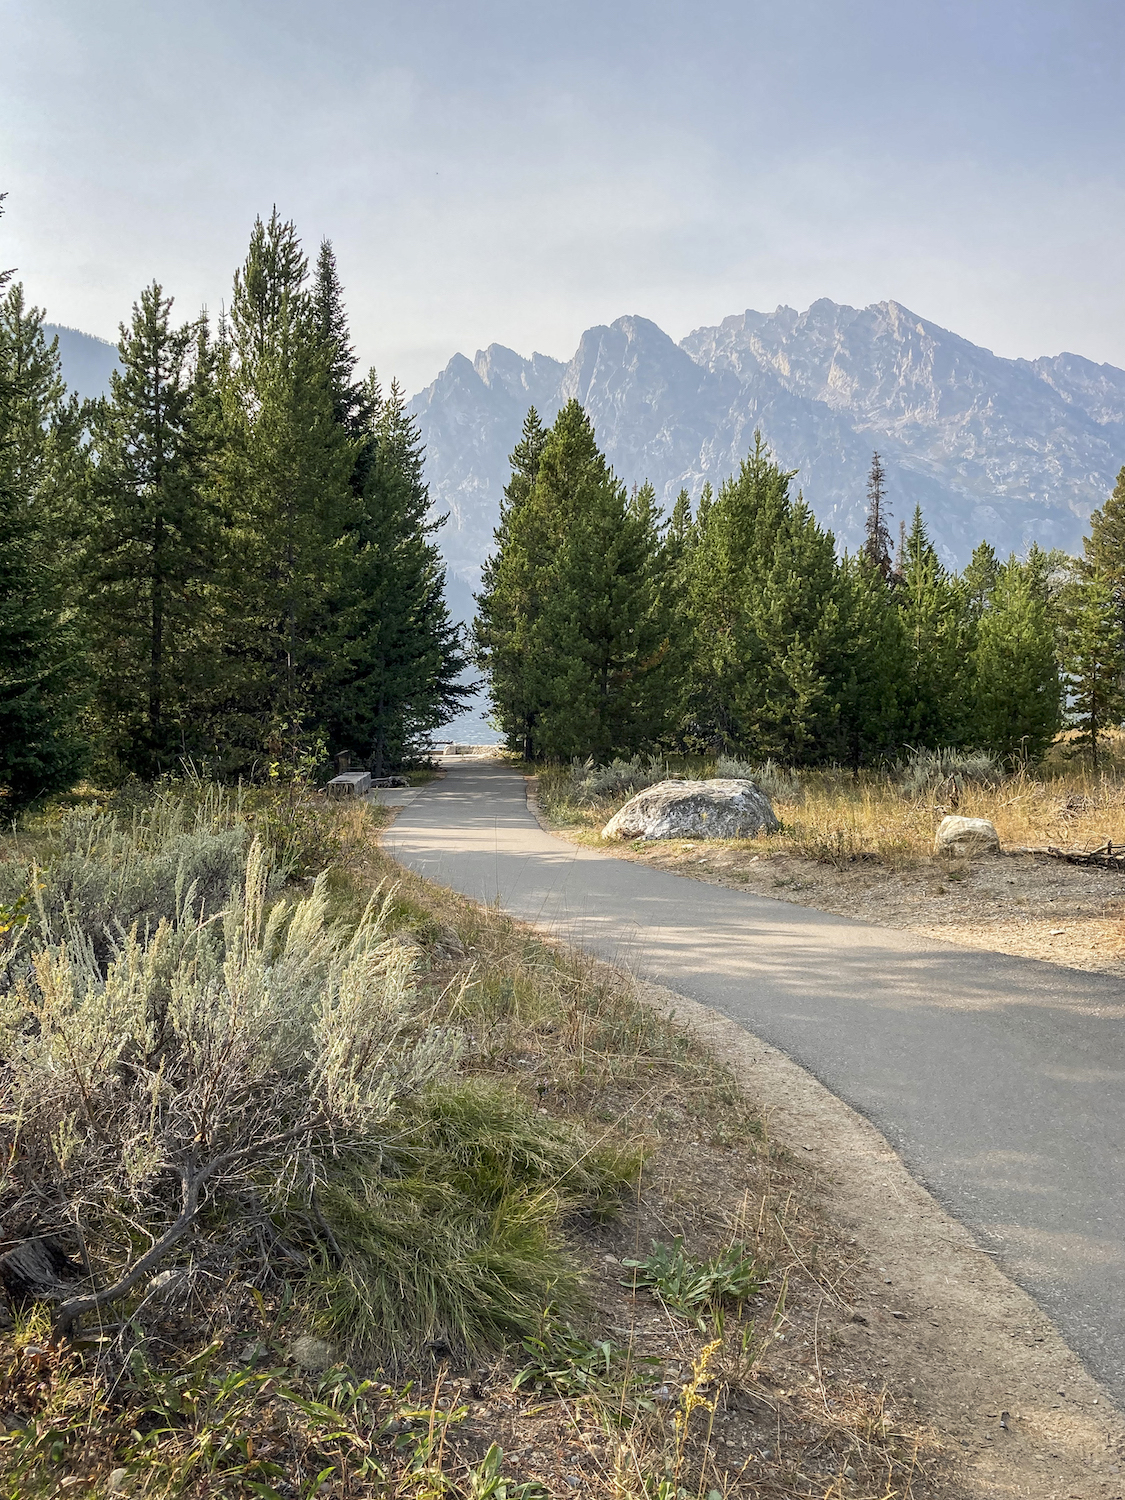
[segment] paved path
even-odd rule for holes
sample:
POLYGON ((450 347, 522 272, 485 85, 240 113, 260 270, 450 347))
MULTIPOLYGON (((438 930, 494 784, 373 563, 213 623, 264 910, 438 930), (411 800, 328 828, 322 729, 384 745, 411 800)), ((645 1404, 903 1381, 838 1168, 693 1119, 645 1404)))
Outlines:
POLYGON ((669 874, 568 843, 543 832, 527 809, 523 778, 491 762, 458 764, 403 810, 388 836, 388 847, 402 863, 431 879, 503 908, 727 1014, 798 1061, 876 1125, 899 1151, 909 1169, 1045 1308, 1096 1375, 1125 1402, 1125 986, 1108 977, 970 950, 669 874))

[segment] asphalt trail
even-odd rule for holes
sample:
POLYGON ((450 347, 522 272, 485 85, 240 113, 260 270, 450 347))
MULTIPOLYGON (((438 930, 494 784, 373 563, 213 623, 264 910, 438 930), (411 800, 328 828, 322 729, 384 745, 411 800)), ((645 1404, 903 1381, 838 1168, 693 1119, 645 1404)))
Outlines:
POLYGON ((1125 1403, 1125 988, 1114 978, 949 945, 662 872, 570 844, 543 832, 527 808, 523 778, 493 762, 456 764, 403 810, 387 837, 388 849, 405 865, 430 879, 503 909, 720 1011, 787 1053, 877 1126, 899 1152, 908 1168, 1046 1310, 1095 1375, 1125 1403))

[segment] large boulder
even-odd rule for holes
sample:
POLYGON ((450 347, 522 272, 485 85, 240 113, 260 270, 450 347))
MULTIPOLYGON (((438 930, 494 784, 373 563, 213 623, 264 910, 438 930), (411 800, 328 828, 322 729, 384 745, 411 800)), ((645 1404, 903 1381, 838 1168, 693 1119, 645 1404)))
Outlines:
POLYGON ((939 854, 969 857, 1000 852, 1000 841, 994 825, 985 819, 949 815, 943 818, 936 832, 934 847, 935 854, 939 854))
POLYGON ((727 839, 752 837, 763 831, 776 831, 780 826, 768 798, 753 780, 745 779, 714 779, 706 781, 667 780, 639 792, 614 815, 602 830, 602 838, 642 838, 652 840, 683 838, 727 839))

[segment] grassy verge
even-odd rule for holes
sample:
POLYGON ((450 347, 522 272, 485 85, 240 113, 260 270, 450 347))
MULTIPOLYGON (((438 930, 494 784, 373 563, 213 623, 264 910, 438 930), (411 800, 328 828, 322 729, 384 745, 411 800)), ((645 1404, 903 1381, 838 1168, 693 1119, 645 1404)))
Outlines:
MULTIPOLYGON (((781 831, 752 841, 755 852, 792 854, 835 865, 870 859, 894 869, 906 868, 932 853, 935 827, 949 813, 992 820, 1005 847, 1098 847, 1109 839, 1125 841, 1125 735, 1120 735, 1098 767, 1068 757, 1062 744, 1043 767, 1009 773, 979 757, 928 758, 894 771, 852 773, 844 770, 794 771, 774 766, 742 768, 743 774, 757 774, 781 821, 781 831)), ((586 768, 553 767, 538 771, 539 806, 553 823, 596 841, 605 822, 653 775, 591 775, 586 768)), ((715 762, 667 762, 672 775, 715 775, 715 762)))
POLYGON ((40 820, 0 848, 0 998, 7 1102, 44 1062, 45 1016, 60 1039, 47 1062, 75 1085, 51 1116, 6 1109, 0 1257, 36 1241, 53 1256, 59 1287, 6 1284, 0 1345, 0 1494, 277 1495, 611 1496, 920 1497, 940 1492, 941 1463, 920 1415, 878 1381, 838 1372, 825 1312, 847 1302, 850 1251, 819 1218, 804 1171, 769 1144, 763 1125, 722 1066, 685 1032, 644 1005, 627 975, 540 940, 514 922, 401 872, 377 848, 378 809, 326 804, 297 790, 232 797, 188 786, 105 810, 73 809, 40 820), (220 1094, 227 1102, 223 1142, 261 1140, 263 1096, 305 1133, 280 1156, 244 1154, 238 1171, 213 1177, 188 1230, 131 1287, 60 1329, 59 1301, 125 1281, 174 1217, 181 1184, 174 1169, 212 1126, 220 1094), (82 963, 89 982, 57 1023, 43 1008, 47 976, 82 963), (241 917, 253 849, 267 853, 259 927, 241 917), (252 1066, 282 1007, 299 1046, 275 1036, 264 1068, 252 1066), (251 972, 266 999, 242 1033, 238 1017, 251 972), (123 1111, 141 1077, 151 1116, 123 1111), (239 1057, 246 1087, 230 1094, 232 1057, 239 1057), (373 1071, 365 1049, 379 1026, 381 1053, 373 1071), (89 1046, 80 1066, 66 1060, 80 1034, 89 1046), (336 1091, 310 1114, 325 1076, 336 1091), (201 1077, 200 1111, 183 1114, 201 1077), (259 1135, 237 1134, 250 1109, 259 1135))

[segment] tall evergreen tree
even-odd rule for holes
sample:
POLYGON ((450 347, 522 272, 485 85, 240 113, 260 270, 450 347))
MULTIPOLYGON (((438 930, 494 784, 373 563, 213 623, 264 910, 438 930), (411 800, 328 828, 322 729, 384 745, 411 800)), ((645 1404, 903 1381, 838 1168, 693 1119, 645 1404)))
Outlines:
POLYGON ((974 711, 970 733, 975 740, 1002 756, 1038 760, 1051 743, 1059 727, 1061 693, 1052 624, 1043 590, 1037 584, 1034 571, 1013 558, 998 571, 988 603, 980 616, 973 655, 974 711))
POLYGON ((85 607, 96 661, 98 709, 106 748, 123 767, 148 777, 171 765, 177 755, 195 747, 194 697, 188 686, 198 667, 200 644, 196 628, 203 614, 202 596, 214 565, 214 539, 202 493, 201 457, 192 429, 193 382, 188 365, 189 351, 200 342, 198 324, 171 325, 172 301, 155 282, 143 291, 129 326, 121 325, 120 369, 112 374, 110 399, 98 405, 92 424, 95 455, 85 607))
POLYGON ((1069 716, 1076 729, 1075 743, 1087 747, 1096 766, 1108 730, 1118 727, 1125 716, 1125 651, 1122 644, 1116 592, 1111 581, 1095 572, 1088 575, 1071 595, 1066 635, 1065 674, 1069 697, 1069 716))
POLYGON ((777 467, 758 432, 753 452, 697 517, 698 541, 693 552, 692 611, 695 624, 695 718, 704 738, 754 754, 779 756, 795 762, 816 759, 834 732, 836 705, 831 689, 832 664, 837 648, 839 620, 833 536, 819 527, 800 495, 793 501, 788 488, 792 475, 777 467))
MULTIPOLYGON (((0 297, 0 816, 8 816, 32 802, 71 783, 85 760, 86 746, 76 727, 81 704, 78 680, 83 664, 71 610, 67 605, 60 547, 64 537, 65 483, 77 466, 78 421, 65 404, 56 341, 46 342, 41 311, 27 305, 21 285, 14 284, 0 297)), ((10 273, 0 274, 0 289, 10 280, 10 273)))
POLYGON ((890 536, 888 525, 891 513, 885 498, 885 473, 880 456, 876 450, 873 454, 867 485, 868 507, 865 526, 866 536, 864 551, 871 565, 877 569, 885 580, 889 580, 893 571, 890 536))
POLYGON ((660 604, 667 622, 668 654, 664 669, 668 696, 667 720, 671 744, 680 749, 688 748, 693 737, 691 720, 692 696, 691 672, 695 635, 691 592, 695 550, 699 534, 687 490, 681 489, 662 534, 656 566, 660 604))
POLYGON ((498 549, 485 572, 475 633, 479 660, 490 669, 493 703, 509 741, 536 756, 605 755, 636 750, 662 733, 668 721, 668 631, 659 584, 660 524, 650 486, 630 498, 599 452, 591 425, 579 403, 567 403, 546 438, 532 414, 513 458, 513 473, 497 535, 498 549))
POLYGON ((855 770, 899 749, 901 728, 900 695, 906 668, 906 645, 902 618, 891 582, 863 551, 856 557, 845 557, 840 567, 838 595, 840 612, 839 647, 833 673, 835 696, 839 706, 837 757, 855 770))
POLYGON ((428 521, 429 495, 423 476, 422 449, 415 422, 396 383, 383 400, 373 373, 362 396, 362 407, 368 414, 371 447, 359 509, 345 536, 348 550, 341 596, 342 643, 331 692, 330 737, 333 744, 359 752, 377 776, 400 763, 416 741, 444 723, 460 709, 472 688, 459 680, 467 661, 459 627, 451 620, 444 596, 444 570, 433 536, 440 522, 428 521))
POLYGON ((521 438, 510 458, 511 473, 501 501, 499 524, 494 532, 495 548, 483 565, 480 592, 476 595, 477 613, 472 629, 475 662, 488 674, 490 702, 508 743, 530 760, 536 753, 536 730, 548 689, 537 650, 548 572, 554 557, 554 519, 529 505, 548 435, 533 405, 524 420, 521 438))
POLYGON ((912 747, 939 748, 964 744, 969 727, 968 712, 971 696, 971 635, 965 585, 942 567, 926 530, 920 508, 916 508, 911 531, 907 536, 900 563, 902 582, 898 595, 906 648, 904 676, 900 691, 902 742, 912 747))
POLYGON ((971 560, 963 572, 962 577, 966 590, 968 604, 973 618, 979 619, 991 602, 1002 568, 994 549, 988 541, 982 541, 974 550, 971 560))
POLYGON ((589 418, 574 399, 561 410, 543 450, 528 512, 555 519, 556 545, 534 648, 547 689, 538 727, 539 752, 560 758, 589 753, 598 758, 635 752, 659 737, 668 723, 669 623, 665 617, 659 588, 660 519, 651 487, 646 485, 630 499, 625 486, 616 479, 597 446, 589 418))
POLYGON ((308 746, 340 648, 340 625, 334 607, 342 588, 346 553, 338 543, 355 515, 355 443, 338 417, 340 397, 333 378, 333 345, 320 335, 314 301, 307 288, 307 267, 293 223, 282 221, 275 208, 268 222, 255 224, 246 261, 236 277, 230 316, 230 345, 222 359, 225 445, 218 468, 219 492, 232 524, 224 591, 232 738, 246 757, 263 744, 279 757, 292 760, 308 746))
POLYGON ((1115 487, 1102 508, 1093 512, 1090 518, 1090 533, 1084 540, 1084 559, 1088 574, 1104 579, 1113 592, 1121 615, 1125 620, 1125 466, 1117 476, 1115 487))
POLYGON ((324 238, 319 249, 312 289, 312 308, 314 328, 325 352, 336 420, 352 433, 362 435, 368 430, 371 413, 368 408, 365 383, 354 379, 358 361, 353 349, 335 254, 330 241, 324 238))

